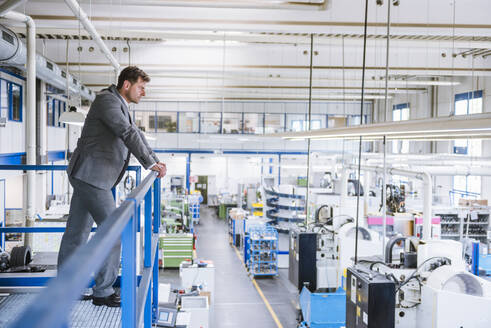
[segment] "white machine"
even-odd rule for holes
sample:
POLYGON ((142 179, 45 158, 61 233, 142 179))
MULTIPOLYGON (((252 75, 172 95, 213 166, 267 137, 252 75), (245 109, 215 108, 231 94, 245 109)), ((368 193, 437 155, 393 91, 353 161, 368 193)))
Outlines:
POLYGON ((190 296, 188 297, 181 297, 181 311, 191 313, 190 317, 191 319, 188 328, 210 328, 210 317, 208 299, 206 296, 190 296))
MULTIPOLYGON (((304 232, 295 232, 291 234, 290 249, 290 260, 289 279, 300 289, 306 283, 310 284, 311 290, 333 290, 343 287, 343 275, 346 268, 352 265, 355 252, 355 246, 356 224, 347 221, 347 217, 334 217, 331 221, 325 224, 318 224, 311 226, 304 232)), ((382 255, 382 239, 378 233, 359 225, 358 256, 367 256, 382 255)))
POLYGON ((395 328, 437 328, 460 327, 485 328, 491 327, 491 283, 485 280, 473 275, 465 270, 465 264, 462 258, 462 244, 456 241, 448 240, 416 241, 406 239, 405 251, 400 256, 401 260, 398 264, 375 261, 367 261, 371 270, 385 275, 385 277, 394 281, 396 285, 395 302, 395 328))

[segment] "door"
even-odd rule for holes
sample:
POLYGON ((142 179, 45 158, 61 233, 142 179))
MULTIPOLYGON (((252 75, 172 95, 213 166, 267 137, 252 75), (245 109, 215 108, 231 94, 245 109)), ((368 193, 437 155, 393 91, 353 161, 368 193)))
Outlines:
POLYGON ((198 176, 198 181, 195 188, 196 190, 200 191, 203 198, 203 204, 207 204, 208 188, 208 176, 198 176))

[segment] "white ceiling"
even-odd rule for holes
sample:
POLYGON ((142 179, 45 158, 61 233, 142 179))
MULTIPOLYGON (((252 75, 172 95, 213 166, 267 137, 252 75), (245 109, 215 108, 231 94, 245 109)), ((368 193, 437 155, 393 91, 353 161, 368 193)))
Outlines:
MULTIPOLYGON (((139 65, 151 75, 152 80, 148 88, 151 99, 217 98, 238 99, 307 98, 309 90, 310 34, 314 34, 313 79, 313 97, 318 99, 355 98, 360 94, 363 45, 364 0, 297 1, 293 2, 265 0, 169 1, 123 1, 85 0, 79 2, 109 47, 123 67, 129 63, 139 65)), ((449 84, 459 82, 459 76, 491 76, 491 26, 489 18, 491 0, 400 0, 400 5, 391 7, 390 75, 394 78, 389 85, 389 94, 426 92, 429 81, 437 79, 449 84)), ((114 81, 114 73, 107 60, 100 52, 63 1, 36 0, 17 10, 30 15, 35 19, 39 33, 38 50, 63 67, 68 62, 71 72, 95 91, 114 81)), ((384 94, 385 83, 387 0, 379 7, 374 0, 369 0, 367 54, 367 96, 374 98, 384 94)), ((17 32, 22 33, 23 27, 13 27, 17 32)))

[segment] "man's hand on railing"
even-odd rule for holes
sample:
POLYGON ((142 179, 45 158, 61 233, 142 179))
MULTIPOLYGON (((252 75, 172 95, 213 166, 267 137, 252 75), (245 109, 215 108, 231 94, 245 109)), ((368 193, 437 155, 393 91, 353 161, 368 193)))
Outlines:
POLYGON ((152 170, 158 172, 158 174, 157 178, 161 178, 165 176, 166 174, 166 166, 165 164, 161 162, 157 162, 151 169, 152 170))

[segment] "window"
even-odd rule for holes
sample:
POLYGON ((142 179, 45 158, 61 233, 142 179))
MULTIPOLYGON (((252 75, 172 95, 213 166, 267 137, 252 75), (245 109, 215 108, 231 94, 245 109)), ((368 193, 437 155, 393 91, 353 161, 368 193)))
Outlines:
MULTIPOLYGON (((393 108, 393 121, 400 121, 409 120, 409 115, 410 107, 409 103, 404 103, 402 104, 394 105, 393 108)), ((397 141, 392 141, 392 152, 395 153, 409 153, 409 141, 407 140, 399 140, 397 141)))
POLYGON ((201 113, 201 132, 204 133, 220 133, 221 129, 221 113, 215 113, 203 112, 205 113, 201 113))
POLYGON ((347 122, 348 126, 354 126, 359 125, 361 124, 360 119, 360 115, 350 115, 349 117, 348 115, 347 122))
POLYGON ((242 113, 224 113, 223 116, 223 122, 222 133, 227 134, 237 134, 242 133, 242 113))
POLYGON ((178 130, 179 132, 188 133, 199 133, 199 113, 193 112, 180 112, 179 115, 179 125, 178 130))
POLYGON ((60 102, 59 100, 55 99, 53 101, 53 107, 54 121, 53 126, 58 127, 60 126, 59 118, 60 114, 59 108, 60 102))
POLYGON ((46 114, 47 126, 57 127, 61 127, 65 128, 67 126, 59 120, 62 113, 67 110, 66 106, 66 102, 62 100, 56 99, 50 96, 47 96, 46 105, 46 114))
POLYGON ((264 120, 264 114, 254 113, 244 113, 243 130, 244 133, 249 134, 263 134, 264 130, 263 126, 264 120))
MULTIPOLYGON (((177 132, 177 112, 157 112, 156 129, 157 132, 168 132, 173 133, 177 132)), ((150 123, 152 123, 152 119, 155 120, 155 116, 154 115, 150 115, 150 123)))
MULTIPOLYGON (((61 102, 60 105, 60 115, 65 112, 66 112, 66 104, 65 102, 61 102)), ((64 128, 66 127, 65 123, 61 123, 60 126, 64 128)))
MULTIPOLYGON (((326 116, 324 115, 313 115, 315 114, 311 115, 311 124, 310 129, 313 130, 324 128, 326 128, 326 116)), ((304 128, 307 129, 307 127, 304 128)))
POLYGON ((53 126, 54 124, 54 117, 53 106, 53 102, 54 102, 52 98, 48 96, 47 99, 47 126, 53 126))
POLYGON ((10 105, 9 108, 9 120, 13 121, 22 122, 22 87, 19 85, 14 83, 8 82, 9 100, 10 105))
POLYGON ((283 132, 284 130, 284 114, 265 114, 265 133, 276 133, 283 132))
POLYGON ((133 117, 135 125, 143 131, 146 132, 155 132, 155 123, 154 116, 152 116, 153 119, 152 124, 150 124, 149 115, 151 113, 153 114, 154 112, 137 111, 133 111, 134 115, 133 117))
MULTIPOLYGON (((480 176, 455 176, 453 179, 453 203, 456 204, 459 198, 476 198, 480 196, 482 180, 480 176)), ((482 91, 475 91, 455 95, 455 115, 466 115, 478 113, 482 113, 483 109, 482 96, 482 91)), ((458 154, 472 156, 482 156, 482 140, 465 139, 454 140, 453 153, 458 154)))
POLYGON ((306 126, 306 124, 304 123, 306 119, 306 115, 304 114, 287 114, 287 127, 288 131, 295 131, 293 132, 300 131, 304 131, 306 126))
POLYGON ((466 115, 471 114, 482 113, 482 109, 483 105, 482 100, 482 90, 478 90, 480 91, 468 92, 455 95, 455 115, 466 115))
POLYGON ((1 91, 0 100, 0 117, 4 117, 6 118, 9 114, 9 104, 8 89, 7 82, 4 80, 0 80, 0 93, 1 91))
POLYGON ((347 118, 343 116, 337 116, 329 115, 328 120, 328 127, 330 128, 345 127, 347 124, 347 118))

